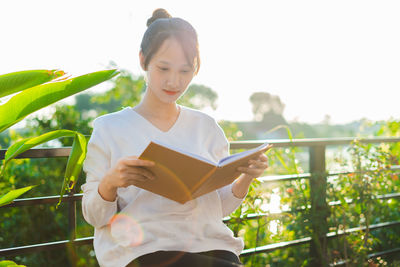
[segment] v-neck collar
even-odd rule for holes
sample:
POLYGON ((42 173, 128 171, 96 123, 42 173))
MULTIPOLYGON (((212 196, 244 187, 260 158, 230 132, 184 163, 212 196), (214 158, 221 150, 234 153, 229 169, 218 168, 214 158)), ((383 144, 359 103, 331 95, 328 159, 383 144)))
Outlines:
POLYGON ((184 108, 182 105, 178 105, 180 109, 179 114, 175 122, 167 131, 163 131, 157 127, 147 119, 137 112, 131 107, 127 107, 127 109, 128 109, 147 124, 159 132, 163 134, 167 134, 172 132, 177 126, 180 122, 181 121, 184 108))

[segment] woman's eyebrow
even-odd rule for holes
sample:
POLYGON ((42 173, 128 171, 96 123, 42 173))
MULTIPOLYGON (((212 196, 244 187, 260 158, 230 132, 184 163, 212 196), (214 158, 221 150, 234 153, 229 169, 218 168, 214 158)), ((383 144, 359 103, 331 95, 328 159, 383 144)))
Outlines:
MULTIPOLYGON (((170 63, 168 61, 160 60, 159 63, 164 63, 162 64, 170 65, 170 63)), ((191 67, 191 65, 190 65, 186 63, 187 64, 182 65, 182 67, 191 67)))

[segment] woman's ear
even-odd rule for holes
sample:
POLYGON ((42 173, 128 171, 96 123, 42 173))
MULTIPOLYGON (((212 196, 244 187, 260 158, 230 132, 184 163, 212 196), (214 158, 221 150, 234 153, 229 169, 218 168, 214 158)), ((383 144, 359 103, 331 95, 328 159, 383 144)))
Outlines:
POLYGON ((141 67, 144 71, 146 71, 145 64, 144 65, 145 60, 144 56, 141 50, 140 50, 139 54, 139 58, 141 67))

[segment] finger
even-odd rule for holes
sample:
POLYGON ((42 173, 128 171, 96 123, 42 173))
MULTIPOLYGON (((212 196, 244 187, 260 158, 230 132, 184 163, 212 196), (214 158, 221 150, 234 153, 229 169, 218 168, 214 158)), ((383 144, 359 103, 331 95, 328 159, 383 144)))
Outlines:
POLYGON ((126 165, 131 166, 146 166, 150 167, 155 165, 155 162, 149 160, 145 160, 139 159, 132 157, 128 157, 125 161, 126 165))
POLYGON ((255 154, 255 156, 250 159, 255 159, 255 160, 263 158, 264 160, 268 158, 267 157, 264 153, 265 152, 261 152, 257 154, 255 154))
POLYGON ((134 184, 134 183, 139 181, 140 182, 144 182, 150 180, 146 177, 141 175, 136 175, 132 176, 129 180, 130 183, 134 184))
POLYGON ((265 162, 268 161, 268 157, 264 154, 260 154, 258 158, 260 160, 265 162))
POLYGON ((259 169, 255 169, 249 168, 239 167, 237 170, 242 173, 248 174, 251 175, 257 175, 257 176, 261 174, 263 172, 259 169))
POLYGON ((134 176, 138 175, 146 177, 149 179, 154 180, 155 178, 155 177, 154 173, 142 167, 132 167, 128 172, 128 173, 130 176, 134 176))
POLYGON ((141 175, 136 175, 135 178, 136 180, 145 181, 149 181, 150 180, 147 176, 141 175))
POLYGON ((264 169, 268 167, 268 166, 267 162, 261 161, 251 160, 248 162, 252 165, 249 166, 254 166, 255 168, 259 168, 264 169))
POLYGON ((132 175, 127 178, 122 182, 121 187, 125 187, 125 188, 131 185, 135 185, 139 182, 143 182, 148 181, 150 180, 145 177, 140 175, 132 175))

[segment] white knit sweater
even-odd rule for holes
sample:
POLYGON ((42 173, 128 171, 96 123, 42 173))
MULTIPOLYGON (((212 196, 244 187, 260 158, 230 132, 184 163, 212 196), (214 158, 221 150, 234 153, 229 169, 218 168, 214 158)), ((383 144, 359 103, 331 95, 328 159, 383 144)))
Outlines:
POLYGON ((139 256, 161 250, 175 250, 191 252, 198 252, 212 250, 227 250, 239 255, 244 246, 242 238, 233 237, 233 232, 222 222, 222 218, 235 210, 243 200, 235 197, 232 192, 231 184, 218 190, 182 204, 133 186, 117 189, 117 199, 113 202, 104 200, 98 193, 98 185, 108 169, 112 167, 121 157, 130 156, 139 156, 151 140, 157 140, 202 156, 216 162, 220 159, 229 155, 229 144, 223 131, 213 118, 202 112, 181 105, 181 110, 177 120, 171 129, 166 132, 160 130, 130 107, 126 107, 120 111, 101 116, 95 119, 93 132, 88 144, 88 150, 83 169, 87 175, 86 183, 82 187, 83 192, 82 209, 85 220, 95 227, 94 242, 95 253, 100 265, 114 267, 124 266, 139 256))

